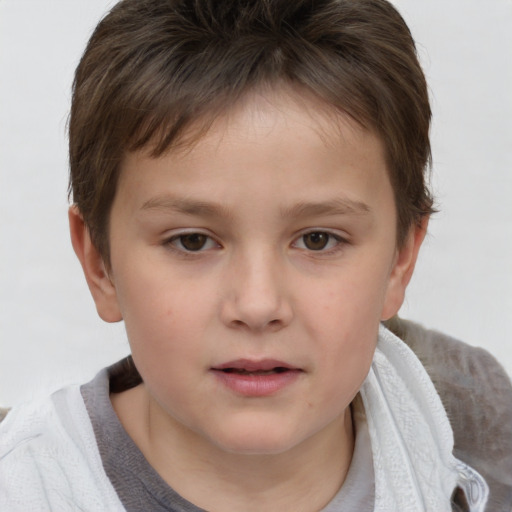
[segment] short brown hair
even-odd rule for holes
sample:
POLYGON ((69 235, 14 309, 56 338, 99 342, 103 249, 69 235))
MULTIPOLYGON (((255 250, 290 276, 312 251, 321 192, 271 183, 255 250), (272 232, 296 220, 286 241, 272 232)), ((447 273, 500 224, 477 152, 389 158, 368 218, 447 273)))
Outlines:
POLYGON ((120 163, 125 152, 150 147, 155 157, 182 141, 186 129, 200 120, 204 130, 220 114, 257 87, 287 84, 302 88, 376 133, 383 141, 397 208, 397 245, 401 245, 412 224, 432 212, 433 201, 424 178, 431 159, 429 133, 431 113, 425 78, 418 61, 414 42, 406 24, 394 7, 385 0, 122 0, 100 22, 92 35, 76 72, 69 126, 70 164, 70 190, 89 230, 93 241, 105 260, 109 264, 108 221, 120 170, 120 163))

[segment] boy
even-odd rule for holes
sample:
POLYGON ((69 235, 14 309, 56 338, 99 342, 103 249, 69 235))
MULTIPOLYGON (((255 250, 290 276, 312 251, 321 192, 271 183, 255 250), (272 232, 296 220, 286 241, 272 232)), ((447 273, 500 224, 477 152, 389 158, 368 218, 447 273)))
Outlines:
POLYGON ((107 322, 124 320, 133 356, 100 373, 91 383, 57 392, 51 399, 10 412, 2 427, 0 451, 0 503, 5 510, 405 510, 485 510, 510 509, 510 438, 482 413, 494 412, 500 426, 510 413, 510 383, 490 358, 450 340, 437 338, 394 318, 402 302, 433 207, 424 176, 430 156, 428 94, 409 31, 398 13, 386 1, 206 1, 124 0, 98 26, 77 69, 70 122, 70 158, 73 205, 69 212, 72 241, 100 315, 107 322), (487 389, 490 409, 459 401, 476 387, 487 389), (388 319, 419 355, 379 324, 388 319), (487 432, 488 452, 481 457, 476 426, 487 432), (453 430, 461 436, 456 459, 453 455, 453 430), (471 365, 489 365, 478 381, 471 365), (495 460, 495 446, 507 450, 501 461, 495 460))

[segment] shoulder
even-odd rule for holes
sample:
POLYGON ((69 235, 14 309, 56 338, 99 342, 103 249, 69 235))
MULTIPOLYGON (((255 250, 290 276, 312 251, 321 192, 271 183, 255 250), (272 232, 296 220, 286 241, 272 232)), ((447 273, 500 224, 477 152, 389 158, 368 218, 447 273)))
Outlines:
POLYGON ((505 371, 492 355, 483 349, 471 346, 439 332, 427 329, 412 322, 394 318, 386 326, 408 344, 423 364, 438 391, 450 421, 454 434, 455 442, 454 455, 479 471, 488 482, 491 492, 488 508, 494 511, 509 510, 512 506, 512 384, 505 371))
POLYGON ((8 414, 0 426, 0 509, 13 511, 78 510, 85 504, 97 506, 99 511, 102 507, 102 500, 107 497, 110 491, 97 449, 94 436, 78 385, 62 390, 47 398, 14 408, 8 414))
POLYGON ((395 317, 386 326, 405 342, 415 353, 425 367, 438 390, 451 394, 461 390, 472 389, 477 396, 488 398, 485 403, 476 403, 475 396, 467 397, 478 406, 487 408, 500 403, 505 407, 493 411, 499 414, 512 415, 512 385, 510 379, 503 368, 491 354, 482 348, 472 346, 437 331, 428 329, 416 323, 395 317))
POLYGON ((67 402, 78 399, 77 390, 66 390, 51 396, 36 400, 13 408, 8 414, 0 426, 0 509, 4 506, 9 510, 20 510, 24 507, 28 510, 48 510, 49 504, 53 502, 51 497, 46 497, 47 490, 54 486, 55 492, 67 496, 70 491, 66 475, 68 457, 76 458, 76 454, 69 450, 70 439, 74 434, 67 431, 60 417, 60 405, 63 400, 67 402))

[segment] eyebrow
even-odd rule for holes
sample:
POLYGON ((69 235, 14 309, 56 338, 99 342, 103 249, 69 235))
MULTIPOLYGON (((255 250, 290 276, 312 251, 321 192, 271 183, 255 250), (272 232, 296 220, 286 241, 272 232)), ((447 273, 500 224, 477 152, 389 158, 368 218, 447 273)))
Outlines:
POLYGON ((216 217, 228 217, 232 216, 229 210, 224 206, 208 202, 169 196, 158 196, 150 199, 143 203, 140 210, 159 210, 166 211, 171 210, 176 212, 190 215, 216 217))
MULTIPOLYGON (((338 197, 330 200, 317 202, 300 202, 290 207, 281 209, 281 216, 284 218, 291 218, 327 215, 327 216, 342 215, 367 215, 371 213, 371 209, 366 203, 345 198, 338 197)), ((232 211, 224 206, 219 204, 204 201, 168 196, 156 196, 143 203, 141 210, 159 210, 166 211, 170 210, 179 213, 190 215, 210 217, 222 217, 226 218, 233 217, 232 211)))
POLYGON ((288 208, 282 210, 283 217, 297 217, 318 216, 325 215, 329 216, 340 215, 367 215, 371 213, 371 208, 366 204, 360 201, 356 201, 346 198, 338 197, 327 201, 315 202, 302 202, 288 208))

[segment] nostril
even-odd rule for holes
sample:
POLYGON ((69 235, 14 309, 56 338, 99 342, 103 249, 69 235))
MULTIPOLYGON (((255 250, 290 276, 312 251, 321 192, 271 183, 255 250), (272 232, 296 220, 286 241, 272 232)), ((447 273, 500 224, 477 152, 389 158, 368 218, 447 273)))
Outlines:
POLYGON ((255 327, 252 323, 250 324, 239 319, 235 319, 230 322, 232 327, 240 328, 261 329, 267 329, 265 328, 276 329, 281 328, 283 322, 279 319, 274 319, 262 324, 261 327, 255 327))
POLYGON ((271 329, 280 329, 284 324, 282 320, 278 319, 274 319, 269 322, 268 325, 271 329))

